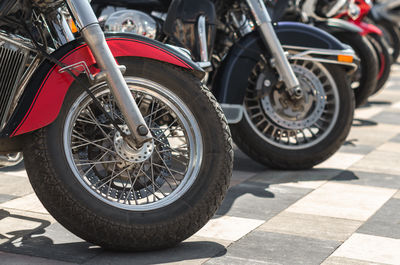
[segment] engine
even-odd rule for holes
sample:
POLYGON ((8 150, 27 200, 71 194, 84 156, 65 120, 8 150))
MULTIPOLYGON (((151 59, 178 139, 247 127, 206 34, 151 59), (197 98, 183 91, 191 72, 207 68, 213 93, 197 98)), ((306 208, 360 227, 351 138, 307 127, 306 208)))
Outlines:
POLYGON ((28 52, 14 44, 7 42, 7 39, 11 39, 12 37, 0 31, 0 129, 4 126, 6 121, 9 116, 13 101, 14 101, 20 80, 24 72, 25 66, 27 62, 28 56, 28 52))
POLYGON ((134 10, 123 10, 112 13, 108 18, 105 23, 105 32, 123 32, 132 33, 144 36, 150 38, 155 39, 157 34, 157 23, 152 17, 145 13, 140 11, 134 10))

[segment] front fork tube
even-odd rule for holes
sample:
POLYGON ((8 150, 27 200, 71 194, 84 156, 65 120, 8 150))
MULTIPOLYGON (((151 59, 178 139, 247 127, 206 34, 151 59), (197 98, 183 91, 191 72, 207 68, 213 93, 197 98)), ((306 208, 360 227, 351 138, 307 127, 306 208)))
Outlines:
POLYGON ((116 100, 116 102, 122 113, 134 139, 125 139, 129 142, 134 142, 136 147, 140 147, 143 143, 150 141, 152 137, 151 133, 142 115, 130 90, 127 85, 118 65, 107 44, 104 34, 92 9, 92 8, 87 0, 66 0, 67 3, 81 30, 81 34, 92 52, 101 71, 98 75, 105 78, 110 88, 112 94, 116 100))
POLYGON ((264 0, 246 0, 247 3, 252 13, 261 35, 262 39, 271 52, 274 64, 280 77, 286 85, 286 89, 291 97, 302 97, 302 90, 299 82, 287 58, 280 42, 275 32, 271 19, 263 1, 264 0))

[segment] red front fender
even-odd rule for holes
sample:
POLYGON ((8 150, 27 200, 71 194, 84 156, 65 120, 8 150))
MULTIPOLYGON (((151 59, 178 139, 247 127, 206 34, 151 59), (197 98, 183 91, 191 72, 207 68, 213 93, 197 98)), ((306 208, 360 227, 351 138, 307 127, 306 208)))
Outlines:
MULTIPOLYGON (((19 104, 1 135, 11 137, 33 131, 48 125, 56 119, 63 103, 66 94, 74 79, 67 73, 59 73, 60 67, 45 61, 38 69, 26 88, 19 104)), ((142 57, 161 61, 184 68, 192 72, 199 77, 202 77, 203 71, 188 58, 158 42, 150 40, 133 35, 120 35, 107 36, 107 42, 113 54, 118 62, 118 57, 142 57)), ((57 58, 66 65, 70 65, 81 62, 85 62, 92 74, 98 73, 95 60, 87 45, 79 41, 75 41, 62 47, 54 53, 57 58)))
POLYGON ((378 34, 376 35, 382 36, 383 33, 382 32, 378 27, 372 24, 369 24, 364 22, 348 21, 356 25, 362 29, 361 35, 364 36, 370 34, 378 34))

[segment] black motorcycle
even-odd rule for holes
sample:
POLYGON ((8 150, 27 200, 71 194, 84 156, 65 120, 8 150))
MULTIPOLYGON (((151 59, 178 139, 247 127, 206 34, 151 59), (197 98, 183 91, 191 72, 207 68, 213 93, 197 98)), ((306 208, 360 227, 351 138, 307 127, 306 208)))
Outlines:
POLYGON ((236 1, 198 1, 194 0, 154 1, 115 1, 93 0, 92 5, 106 31, 132 32, 184 47, 191 51, 193 57, 209 74, 208 82, 224 111, 230 124, 235 142, 243 151, 255 160, 273 168, 290 169, 300 169, 309 168, 327 159, 341 146, 349 131, 352 121, 354 106, 354 95, 348 83, 348 75, 357 68, 354 52, 350 48, 322 30, 299 23, 280 23, 273 25, 263 1, 258 0, 236 1))
MULTIPOLYGON (((346 14, 349 18, 356 20, 360 19, 360 11, 353 1, 334 1, 312 0, 297 0, 290 2, 291 9, 286 10, 286 14, 280 14, 286 19, 290 19, 310 24, 329 32, 343 42, 349 45, 353 48, 360 59, 360 67, 352 80, 352 88, 354 89, 357 107, 364 105, 370 96, 383 88, 389 77, 391 69, 392 59, 389 53, 388 47, 381 35, 381 31, 375 26, 363 23, 362 24, 352 23, 344 19, 333 18, 342 13, 346 14)), ((279 0, 277 4, 283 4, 279 0)))

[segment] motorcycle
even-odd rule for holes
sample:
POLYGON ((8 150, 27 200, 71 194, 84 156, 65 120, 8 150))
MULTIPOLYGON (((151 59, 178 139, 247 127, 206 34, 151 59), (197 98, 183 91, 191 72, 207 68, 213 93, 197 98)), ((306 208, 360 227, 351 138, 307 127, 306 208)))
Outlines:
POLYGON ((384 72, 385 64, 381 65, 381 58, 378 58, 379 41, 380 37, 366 34, 363 29, 351 22, 343 19, 334 18, 337 14, 349 12, 349 17, 355 16, 359 17, 359 9, 355 7, 353 1, 337 1, 309 0, 301 1, 297 0, 292 2, 291 8, 284 16, 285 19, 291 19, 314 25, 332 34, 344 43, 348 44, 353 48, 360 59, 360 67, 357 73, 353 77, 351 81, 355 94, 356 102, 356 106, 359 107, 367 103, 368 98, 380 87, 383 85, 379 78, 384 72))
POLYGON ((370 23, 371 21, 366 21, 372 6, 372 2, 369 0, 350 0, 350 6, 347 10, 336 15, 336 18, 345 19, 354 24, 362 29, 361 35, 366 35, 374 47, 378 57, 379 66, 378 81, 377 88, 373 91, 373 95, 383 88, 390 76, 391 68, 393 61, 393 55, 394 51, 386 41, 385 36, 380 28, 374 24, 370 23))
POLYGON ((119 250, 147 250, 173 246, 197 232, 213 215, 221 203, 229 185, 232 169, 233 153, 230 133, 222 111, 214 97, 200 81, 205 72, 179 49, 133 34, 104 34, 88 1, 76 0, 57 1, 49 0, 0 1, 0 101, 0 153, 5 154, 23 151, 26 169, 33 188, 43 205, 58 222, 79 237, 102 247, 119 250), (78 30, 74 35, 65 17, 71 17, 78 30))
POLYGON ((400 31, 399 27, 400 23, 400 1, 394 0, 389 1, 384 1, 374 2, 370 11, 368 14, 368 18, 372 20, 382 31, 384 35, 386 40, 390 46, 392 51, 391 52, 393 58, 393 62, 396 62, 400 54, 400 31))
POLYGON ((234 1, 197 1, 193 0, 153 1, 154 9, 142 1, 116 1, 94 0, 91 4, 107 32, 132 32, 154 38, 167 43, 177 44, 191 51, 193 58, 201 64, 209 73, 208 83, 224 111, 230 124, 234 140, 238 147, 253 159, 271 168, 286 169, 302 169, 309 168, 327 159, 341 146, 349 131, 352 121, 354 106, 354 96, 347 81, 347 74, 357 68, 357 60, 352 50, 321 30, 299 23, 280 23, 274 26, 262 0, 234 1))

